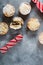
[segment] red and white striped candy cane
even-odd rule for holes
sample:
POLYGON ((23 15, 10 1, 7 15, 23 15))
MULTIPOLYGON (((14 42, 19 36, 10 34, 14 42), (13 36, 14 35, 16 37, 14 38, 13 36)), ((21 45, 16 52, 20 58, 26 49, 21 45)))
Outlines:
POLYGON ((16 40, 15 39, 11 39, 13 40, 9 40, 11 41, 6 44, 7 48, 10 48, 17 44, 16 40))
POLYGON ((7 43, 4 47, 0 48, 0 52, 2 53, 6 53, 8 49, 12 47, 17 44, 18 41, 22 40, 23 36, 20 34, 16 36, 15 39, 9 40, 11 41, 7 43))
POLYGON ((36 5, 39 10, 40 6, 40 4, 39 0, 36 4, 36 5))
POLYGON ((16 36, 15 39, 9 40, 11 41, 6 44, 7 48, 10 48, 17 44, 18 41, 22 40, 23 36, 20 34, 16 36))
POLYGON ((38 0, 31 0, 35 3, 37 3, 38 0))
POLYGON ((42 12, 43 12, 43 3, 42 3, 38 1, 36 4, 37 8, 42 12))
POLYGON ((41 1, 35 0, 31 0, 35 3, 36 3, 37 8, 43 13, 43 3, 39 2, 41 1))
POLYGON ((6 53, 8 49, 5 45, 4 47, 0 48, 0 52, 2 53, 6 53))
POLYGON ((17 42, 21 40, 22 40, 23 36, 20 34, 15 37, 15 38, 17 42))

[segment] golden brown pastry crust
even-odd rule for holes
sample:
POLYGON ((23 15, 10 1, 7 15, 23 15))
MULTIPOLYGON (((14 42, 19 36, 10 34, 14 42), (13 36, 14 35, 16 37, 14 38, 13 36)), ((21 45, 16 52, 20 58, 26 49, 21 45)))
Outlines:
POLYGON ((27 23, 28 30, 29 28, 31 31, 35 31, 39 29, 40 25, 39 20, 36 18, 30 18, 27 23))
POLYGON ((10 4, 8 4, 4 7, 3 8, 3 13, 6 17, 10 17, 14 15, 15 11, 15 7, 10 4))
POLYGON ((8 25, 4 22, 0 22, 0 35, 5 35, 8 31, 8 25))
POLYGON ((20 17, 14 17, 13 20, 13 22, 11 22, 10 27, 11 28, 17 30, 15 29, 20 29, 24 23, 23 19, 20 17))
POLYGON ((43 44, 43 33, 42 31, 39 35, 39 40, 40 44, 43 44))
POLYGON ((19 11, 22 15, 26 15, 30 13, 31 11, 31 6, 28 2, 24 2, 20 4, 19 11))

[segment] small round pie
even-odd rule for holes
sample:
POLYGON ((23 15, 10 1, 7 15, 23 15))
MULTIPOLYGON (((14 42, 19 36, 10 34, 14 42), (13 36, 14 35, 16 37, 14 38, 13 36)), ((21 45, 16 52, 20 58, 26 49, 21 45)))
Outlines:
POLYGON ((8 31, 8 25, 4 22, 0 22, 0 35, 3 35, 7 33, 8 31))
POLYGON ((11 22, 10 27, 11 28, 16 30, 21 28, 24 23, 23 19, 20 17, 14 17, 13 20, 13 22, 11 22))
POLYGON ((30 13, 31 11, 31 6, 28 2, 25 2, 21 3, 21 4, 19 8, 19 12, 23 15, 26 15, 30 13))
POLYGON ((15 7, 10 4, 8 4, 4 7, 3 8, 3 13, 6 17, 10 17, 14 15, 15 11, 15 7))
POLYGON ((35 31, 39 29, 40 25, 40 23, 38 19, 36 18, 30 18, 27 23, 27 28, 31 30, 31 31, 35 31))
POLYGON ((43 44, 43 33, 42 31, 39 35, 39 40, 40 44, 43 44))

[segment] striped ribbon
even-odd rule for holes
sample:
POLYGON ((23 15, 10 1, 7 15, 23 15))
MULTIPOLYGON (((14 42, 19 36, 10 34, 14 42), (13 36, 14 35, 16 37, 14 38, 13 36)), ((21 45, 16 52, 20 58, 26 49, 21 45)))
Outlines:
POLYGON ((10 48, 17 44, 17 42, 21 41, 23 37, 20 33, 19 35, 18 35, 13 39, 9 41, 11 42, 9 42, 4 46, 1 48, 0 47, 0 52, 3 53, 3 54, 7 52, 9 48, 10 48))

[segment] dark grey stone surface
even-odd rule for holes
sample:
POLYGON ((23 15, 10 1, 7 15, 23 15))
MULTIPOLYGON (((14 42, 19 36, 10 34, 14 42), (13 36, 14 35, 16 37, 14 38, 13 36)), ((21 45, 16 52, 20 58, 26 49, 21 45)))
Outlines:
MULTIPOLYGON (((27 17, 25 17, 18 14, 18 8, 21 2, 24 2, 25 1, 29 2, 30 0, 0 0, 0 21, 4 21, 7 22, 9 24, 11 22, 11 19, 10 20, 8 18, 4 17, 3 13, 2 13, 2 9, 4 5, 6 5, 7 3, 10 3, 15 6, 16 9, 16 12, 14 16, 21 16, 24 19, 25 18, 25 21, 24 21, 24 26, 23 27, 22 30, 19 30, 19 33, 22 33, 23 34, 23 40, 15 46, 14 47, 8 50, 8 52, 6 54, 2 54, 0 53, 0 65, 43 65, 43 46, 39 44, 39 42, 38 42, 38 36, 40 32, 42 32, 43 31, 43 14, 40 13, 40 11, 38 11, 37 7, 35 6, 36 5, 31 2, 31 5, 32 5, 32 10, 31 13, 27 17), (35 17, 38 18, 41 24, 40 29, 38 31, 34 32, 29 31, 26 29, 26 24, 28 19, 32 17, 35 17)), ((0 36, 0 47, 2 47, 5 43, 7 43, 10 39, 12 39, 15 35, 18 34, 18 33, 15 34, 16 33, 12 34, 12 32, 9 30, 8 33, 5 36, 0 36)), ((18 32, 18 31, 17 32, 18 32)))

